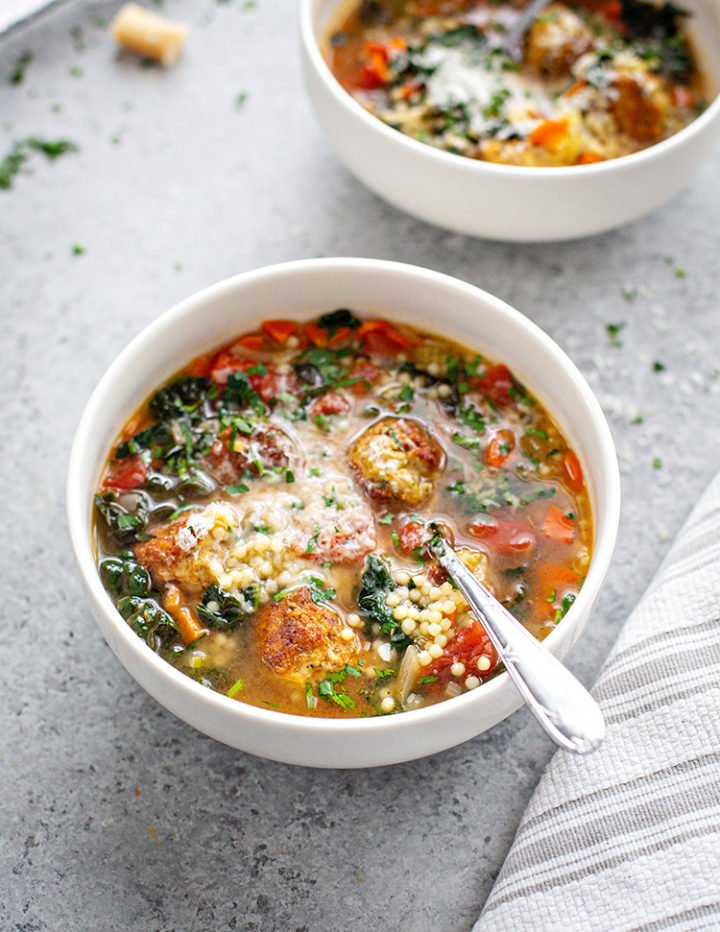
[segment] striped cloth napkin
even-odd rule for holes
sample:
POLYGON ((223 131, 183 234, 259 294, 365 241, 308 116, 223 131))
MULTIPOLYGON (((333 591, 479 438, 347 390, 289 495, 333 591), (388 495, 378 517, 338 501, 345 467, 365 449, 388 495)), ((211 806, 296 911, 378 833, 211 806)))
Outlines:
POLYGON ((720 930, 720 479, 718 475, 699 501, 652 583, 624 627, 592 690, 607 717, 607 738, 599 750, 583 758, 561 750, 556 753, 530 801, 505 862, 473 932, 640 932, 720 930))

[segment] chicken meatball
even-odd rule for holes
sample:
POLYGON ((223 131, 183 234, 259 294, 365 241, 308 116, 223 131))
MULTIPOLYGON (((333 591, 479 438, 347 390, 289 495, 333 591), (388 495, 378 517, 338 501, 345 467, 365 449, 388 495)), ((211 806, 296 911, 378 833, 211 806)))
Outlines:
POLYGON ((670 105, 670 99, 657 76, 647 74, 643 75, 621 75, 613 84, 609 105, 609 109, 618 128, 632 138, 640 142, 650 143, 658 140, 663 134, 670 105))
POLYGON ((363 432, 355 441, 350 450, 350 461, 356 472, 360 483, 372 498, 382 501, 397 501, 412 507, 418 505, 432 494, 434 480, 439 476, 444 462, 443 450, 427 431, 412 419, 387 417, 377 422, 363 432))
POLYGON ((530 27, 527 34, 525 53, 525 62, 543 77, 557 78, 569 75, 573 63, 591 47, 593 37, 590 29, 576 13, 559 5, 551 5, 530 27))
POLYGON ((221 432, 204 459, 203 466, 217 481, 225 485, 236 484, 247 471, 257 476, 267 469, 280 467, 296 469, 302 460, 301 453, 294 441, 279 427, 269 423, 257 425, 250 436, 228 428, 221 432))
POLYGON ((302 683, 356 661, 361 647, 359 638, 354 632, 351 640, 345 640, 341 635, 345 627, 339 615, 326 605, 314 602, 309 586, 303 586, 290 593, 279 602, 270 602, 260 613, 256 624, 262 659, 277 675, 302 683))

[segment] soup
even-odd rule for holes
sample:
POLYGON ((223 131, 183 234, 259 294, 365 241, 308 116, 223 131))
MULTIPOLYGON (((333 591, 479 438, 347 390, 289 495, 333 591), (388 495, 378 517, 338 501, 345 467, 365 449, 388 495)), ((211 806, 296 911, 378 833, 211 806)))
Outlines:
POLYGON ((581 587, 592 554, 592 517, 580 461, 553 420, 505 365, 435 335, 337 309, 307 323, 276 319, 193 362, 157 390, 129 420, 111 451, 94 502, 99 573, 119 612, 139 637, 183 674, 236 700, 307 716, 362 717, 417 709, 473 689, 498 672, 498 658, 480 622, 426 547, 438 524, 465 563, 536 637, 543 638, 564 616, 581 587))
POLYGON ((338 81, 361 105, 390 126, 415 139, 454 154, 510 165, 550 167, 593 163, 630 154, 669 137, 690 123, 705 108, 708 91, 690 42, 683 29, 687 15, 671 4, 659 6, 637 0, 582 0, 576 3, 552 2, 528 28, 519 61, 495 46, 516 21, 523 4, 490 0, 364 0, 350 9, 344 5, 327 38, 325 56, 338 81))

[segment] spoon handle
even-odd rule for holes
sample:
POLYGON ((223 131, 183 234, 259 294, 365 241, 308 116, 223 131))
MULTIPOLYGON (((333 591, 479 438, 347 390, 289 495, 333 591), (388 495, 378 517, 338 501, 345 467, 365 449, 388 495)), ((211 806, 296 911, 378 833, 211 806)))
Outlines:
POLYGON ((429 545, 433 554, 450 575, 482 623, 514 683, 532 712, 550 738, 562 748, 583 754, 596 749, 605 737, 605 724, 601 710, 594 699, 578 680, 509 613, 473 575, 441 537, 436 539, 429 545))

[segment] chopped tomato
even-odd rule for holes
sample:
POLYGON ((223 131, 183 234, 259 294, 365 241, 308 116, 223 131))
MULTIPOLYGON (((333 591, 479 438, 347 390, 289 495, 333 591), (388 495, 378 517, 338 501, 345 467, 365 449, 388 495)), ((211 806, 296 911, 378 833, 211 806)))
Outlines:
POLYGON ((423 675, 439 675, 446 671, 456 662, 464 663, 466 668, 465 675, 474 675, 479 672, 485 677, 496 667, 498 659, 497 654, 480 622, 474 619, 457 633, 453 640, 448 643, 441 656, 430 663, 423 671, 423 675), (478 670, 477 663, 479 659, 485 657, 490 661, 490 666, 484 670, 478 670))
POLYGON ((514 448, 515 444, 515 439, 514 432, 508 429, 504 429, 499 431, 491 441, 485 453, 484 461, 487 466, 494 468, 498 468, 503 465, 514 448))
POLYGON ((203 356, 196 359, 191 366, 189 374, 195 377, 208 377, 210 373, 211 357, 203 356))
POLYGON ((360 339, 369 353, 376 353, 382 355, 395 355, 414 346, 414 341, 385 321, 366 321, 360 327, 357 332, 360 339))
POLYGON ((404 524, 398 532, 398 549, 404 553, 409 553, 426 543, 430 538, 430 533, 423 523, 410 521, 404 524))
POLYGON ((575 535, 575 528, 573 520, 569 518, 555 505, 551 505, 548 511, 542 526, 542 532, 544 536, 556 541, 567 544, 572 543, 575 535))
POLYGON ((580 492, 584 486, 584 480, 582 468, 578 458, 574 452, 569 450, 564 453, 562 461, 563 474, 567 485, 574 492, 580 492))
POLYGON ((365 44, 363 51, 367 58, 358 75, 357 86, 369 90, 376 89, 385 85, 389 77, 388 61, 389 56, 387 47, 381 43, 372 41, 365 44))
POLYGON ((329 391, 315 400, 311 406, 310 410, 311 416, 337 414, 345 414, 350 410, 351 405, 348 399, 342 394, 338 392, 329 391))
POLYGON ((566 117, 558 120, 545 120, 532 130, 528 137, 529 141, 533 144, 547 149, 553 151, 559 148, 567 137, 569 132, 569 121, 566 117))
POLYGON ((367 394, 371 385, 382 375, 383 370, 371 363, 369 360, 359 359, 354 364, 348 375, 348 379, 355 380, 350 387, 354 394, 360 395, 367 394))
POLYGON ((511 392, 514 387, 513 379, 509 369, 503 364, 497 364, 489 368, 484 376, 480 378, 474 378, 470 380, 470 390, 482 392, 498 407, 508 406, 513 401, 511 392))
MULTIPOLYGON (((224 387, 230 375, 235 372, 242 372, 258 364, 254 361, 240 358, 228 350, 221 350, 213 360, 210 367, 210 376, 220 387, 224 387)), ((255 374, 248 377, 248 381, 253 389, 258 392, 261 376, 255 374)))
POLYGON ((599 10, 601 16, 610 22, 616 22, 622 17, 623 8, 621 0, 608 0, 599 10))
POLYGON ((272 320, 261 323, 261 329, 276 342, 283 345, 288 341, 290 337, 297 333, 298 325, 296 322, 285 320, 272 320))
POLYGON ((142 487, 147 479, 148 469, 140 454, 114 461, 103 481, 103 488, 108 489, 113 489, 117 491, 126 491, 142 487))
POLYGON ((673 89, 672 94, 674 104, 679 107, 695 107, 696 99, 695 95, 691 89, 682 85, 676 85, 673 89))
POLYGON ((526 554, 534 547, 536 540, 535 535, 531 527, 527 522, 517 521, 495 521, 486 522, 480 521, 473 522, 468 529, 469 533, 474 537, 485 542, 489 548, 503 554, 526 554))

